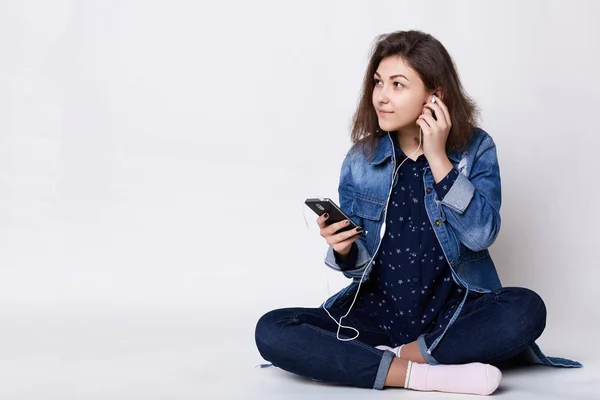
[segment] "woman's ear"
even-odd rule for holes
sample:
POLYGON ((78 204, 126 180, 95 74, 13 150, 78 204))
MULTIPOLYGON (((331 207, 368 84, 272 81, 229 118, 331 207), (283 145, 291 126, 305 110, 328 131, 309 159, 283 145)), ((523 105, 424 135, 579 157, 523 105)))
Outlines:
POLYGON ((438 98, 443 101, 444 99, 444 91, 442 89, 438 89, 434 91, 433 94, 434 95, 438 98))

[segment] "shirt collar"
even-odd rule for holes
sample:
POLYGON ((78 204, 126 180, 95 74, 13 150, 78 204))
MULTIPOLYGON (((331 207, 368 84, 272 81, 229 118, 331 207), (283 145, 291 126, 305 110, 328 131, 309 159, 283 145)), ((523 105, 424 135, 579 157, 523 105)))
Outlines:
MULTIPOLYGON (((387 132, 382 134, 378 133, 379 136, 376 141, 374 155, 370 163, 374 165, 381 164, 393 155, 392 143, 395 142, 399 150, 399 147, 395 133, 387 132)), ((461 152, 453 151, 447 152, 448 158, 456 162, 459 162, 461 157, 461 152)), ((400 150, 402 155, 405 157, 404 153, 400 150)))

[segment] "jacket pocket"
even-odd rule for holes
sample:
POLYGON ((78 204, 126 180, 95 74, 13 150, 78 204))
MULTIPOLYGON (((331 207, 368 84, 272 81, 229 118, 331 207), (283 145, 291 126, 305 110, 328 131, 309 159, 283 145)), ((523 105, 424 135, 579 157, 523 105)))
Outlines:
POLYGON ((375 199, 361 194, 355 194, 355 196, 352 205, 352 212, 359 217, 373 221, 377 221, 381 218, 383 211, 385 207, 385 202, 380 200, 375 199))

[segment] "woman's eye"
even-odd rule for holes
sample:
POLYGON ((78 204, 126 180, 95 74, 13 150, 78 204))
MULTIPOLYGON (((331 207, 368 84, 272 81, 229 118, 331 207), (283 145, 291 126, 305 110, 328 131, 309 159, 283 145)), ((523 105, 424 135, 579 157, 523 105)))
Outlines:
MULTIPOLYGON (((382 81, 378 79, 374 79, 374 80, 375 85, 379 85, 384 83, 382 81)), ((396 88, 403 87, 403 85, 399 82, 395 82, 393 83, 396 88)))

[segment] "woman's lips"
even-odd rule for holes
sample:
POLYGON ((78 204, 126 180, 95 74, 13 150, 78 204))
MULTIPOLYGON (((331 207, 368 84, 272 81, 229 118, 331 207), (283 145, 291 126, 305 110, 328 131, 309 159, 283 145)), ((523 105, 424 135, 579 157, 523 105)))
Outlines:
POLYGON ((392 111, 378 110, 378 114, 381 116, 388 116, 392 114, 393 113, 392 111))

